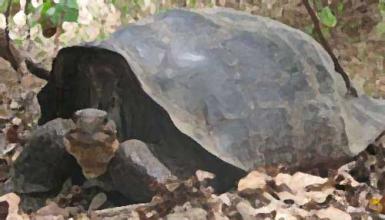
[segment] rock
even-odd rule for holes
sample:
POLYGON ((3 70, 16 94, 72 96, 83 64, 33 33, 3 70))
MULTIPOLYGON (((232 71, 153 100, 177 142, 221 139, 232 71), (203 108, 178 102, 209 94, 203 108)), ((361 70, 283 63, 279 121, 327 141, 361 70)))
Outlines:
POLYGON ((67 132, 75 127, 74 123, 70 120, 62 119, 55 119, 36 129, 32 134, 25 146, 25 148, 21 154, 15 162, 14 167, 12 180, 13 190, 18 193, 43 193, 50 192, 53 190, 59 190, 65 179, 71 176, 72 172, 78 168, 75 160, 66 151, 63 142, 63 137, 67 132))
POLYGON ((154 194, 154 192, 150 190, 150 185, 154 183, 154 182, 163 183, 168 179, 175 179, 170 170, 165 167, 151 152, 148 145, 138 140, 129 140, 122 143, 119 148, 109 167, 108 172, 111 177, 115 189, 134 201, 139 202, 149 202, 154 194))
POLYGON ((11 122, 13 125, 20 126, 22 122, 22 120, 20 118, 16 117, 14 118, 13 118, 11 122))
POLYGON ((10 180, 5 185, 5 192, 11 192, 9 191, 20 193, 22 200, 22 208, 26 211, 33 211, 41 208, 44 204, 46 199, 54 196, 61 191, 65 180, 68 180, 73 183, 82 185, 84 190, 92 190, 92 188, 100 190, 113 198, 118 198, 118 202, 128 202, 121 194, 117 194, 115 189, 111 187, 111 179, 108 174, 103 175, 110 161, 118 147, 119 143, 116 139, 116 130, 113 121, 107 119, 107 113, 96 109, 86 109, 76 112, 74 118, 75 122, 68 119, 56 119, 48 122, 44 125, 39 127, 32 133, 19 157, 15 162, 10 180), (85 177, 87 177, 99 177, 85 180, 85 177), (82 175, 82 170, 85 175, 82 175))
POLYGON ((10 104, 10 109, 15 110, 20 108, 21 107, 19 103, 14 100, 12 100, 12 102, 10 104))
POLYGON ((98 193, 98 194, 94 196, 95 197, 91 200, 88 210, 88 212, 92 212, 91 211, 99 209, 107 200, 107 195, 104 193, 98 193))
POLYGON ((196 175, 197 178, 199 182, 203 182, 207 180, 211 180, 215 178, 215 175, 209 172, 204 171, 200 170, 197 170, 195 175, 196 175))
POLYGON ((107 112, 95 109, 84 109, 76 112, 75 117, 76 128, 69 131, 64 138, 64 142, 67 151, 77 159, 77 161, 82 168, 84 176, 88 178, 95 178, 105 173, 109 162, 114 155, 119 146, 119 142, 116 138, 116 130, 114 122, 107 119, 107 112))
POLYGON ((151 152, 176 176, 190 176, 198 169, 214 173, 227 187, 244 174, 232 166, 221 162, 217 157, 245 170, 264 165, 284 164, 294 168, 309 169, 313 167, 332 168, 342 164, 367 147, 385 128, 385 104, 381 101, 375 101, 365 96, 351 98, 346 96, 346 88, 340 75, 335 73, 332 60, 319 44, 306 34, 273 20, 227 9, 216 8, 201 10, 170 10, 127 27, 119 31, 106 41, 62 49, 54 62, 50 80, 38 96, 42 109, 41 124, 58 116, 68 118, 78 109, 91 107, 105 110, 116 123, 120 140, 135 139, 152 144, 151 152))

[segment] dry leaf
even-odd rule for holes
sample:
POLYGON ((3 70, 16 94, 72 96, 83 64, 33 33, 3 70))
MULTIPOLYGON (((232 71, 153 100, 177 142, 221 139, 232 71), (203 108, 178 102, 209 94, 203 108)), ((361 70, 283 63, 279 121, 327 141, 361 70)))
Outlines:
POLYGON ((59 207, 56 203, 52 202, 49 203, 49 204, 44 207, 43 207, 36 211, 36 213, 37 215, 42 217, 47 216, 61 216, 66 218, 69 217, 69 213, 68 211, 64 209, 59 207))
POLYGON ((253 171, 250 173, 245 177, 240 180, 238 184, 238 191, 243 191, 247 189, 263 189, 266 185, 266 181, 270 180, 272 178, 270 177, 264 173, 257 171, 253 171))
POLYGON ((318 217, 322 219, 339 220, 350 220, 353 218, 347 213, 342 211, 342 210, 332 207, 327 207, 329 208, 317 210, 315 213, 318 217))

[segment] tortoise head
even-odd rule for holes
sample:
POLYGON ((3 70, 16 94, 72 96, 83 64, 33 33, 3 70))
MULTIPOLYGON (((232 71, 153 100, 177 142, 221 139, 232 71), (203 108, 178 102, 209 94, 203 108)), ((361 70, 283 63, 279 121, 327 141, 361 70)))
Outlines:
POLYGON ((119 143, 116 137, 116 129, 113 121, 107 118, 107 113, 103 111, 95 109, 84 109, 76 112, 75 117, 76 128, 67 133, 64 138, 64 143, 67 151, 76 158, 77 162, 82 168, 83 173, 86 178, 95 178, 105 173, 110 160, 111 160, 118 148, 119 143))

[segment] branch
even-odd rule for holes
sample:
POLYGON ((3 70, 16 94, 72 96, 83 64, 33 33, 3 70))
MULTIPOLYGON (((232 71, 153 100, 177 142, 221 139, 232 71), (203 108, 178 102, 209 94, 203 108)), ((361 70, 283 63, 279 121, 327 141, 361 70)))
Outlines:
POLYGON ((5 18, 6 18, 5 23, 6 21, 6 26, 4 32, 4 36, 2 36, 0 35, 2 39, 1 40, 1 47, 4 47, 4 51, 2 52, 0 52, 0 55, 5 59, 9 61, 12 67, 17 71, 20 65, 17 58, 13 54, 10 42, 9 31, 9 18, 12 2, 12 0, 9 0, 8 3, 7 8, 4 14, 5 18))
MULTIPOLYGON (((55 46, 54 50, 56 54, 57 53, 59 49, 60 40, 59 38, 62 33, 62 21, 63 23, 65 13, 64 10, 63 10, 60 15, 57 27, 56 26, 56 31, 54 41, 55 46)), ((64 0, 64 5, 67 5, 67 0, 64 0)))
POLYGON ((34 75, 39 78, 48 81, 50 77, 50 72, 32 61, 28 59, 25 60, 25 61, 27 69, 34 75))
POLYGON ((311 6, 308 0, 302 0, 302 1, 308 12, 311 18, 314 25, 315 31, 318 36, 319 40, 321 44, 327 52, 332 59, 334 64, 335 71, 339 73, 342 77, 345 83, 346 87, 348 91, 348 95, 355 97, 359 97, 356 90, 352 85, 348 75, 340 64, 335 54, 334 54, 332 49, 326 39, 322 33, 321 26, 318 18, 315 12, 311 6))

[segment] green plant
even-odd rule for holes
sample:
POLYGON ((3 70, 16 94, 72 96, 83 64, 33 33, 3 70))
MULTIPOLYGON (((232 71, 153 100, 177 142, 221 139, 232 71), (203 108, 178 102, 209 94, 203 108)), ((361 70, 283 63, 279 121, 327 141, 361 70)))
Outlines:
POLYGON ((376 27, 376 32, 380 35, 385 35, 385 0, 379 0, 379 4, 378 7, 382 17, 382 21, 377 24, 376 27))
POLYGON ((55 34, 59 29, 64 22, 76 22, 78 18, 79 12, 79 8, 76 0, 55 0, 57 1, 49 0, 43 1, 38 6, 37 3, 33 4, 29 1, 25 1, 13 0, 0 0, 0 13, 4 14, 10 18, 12 17, 17 22, 19 18, 20 26, 24 21, 28 24, 30 28, 38 24, 42 25, 44 36, 49 37, 55 34), (11 10, 7 11, 8 7, 11 10))
POLYGON ((331 28, 336 26, 337 22, 337 18, 336 17, 332 11, 329 6, 324 6, 318 13, 318 15, 322 24, 326 26, 331 28))

